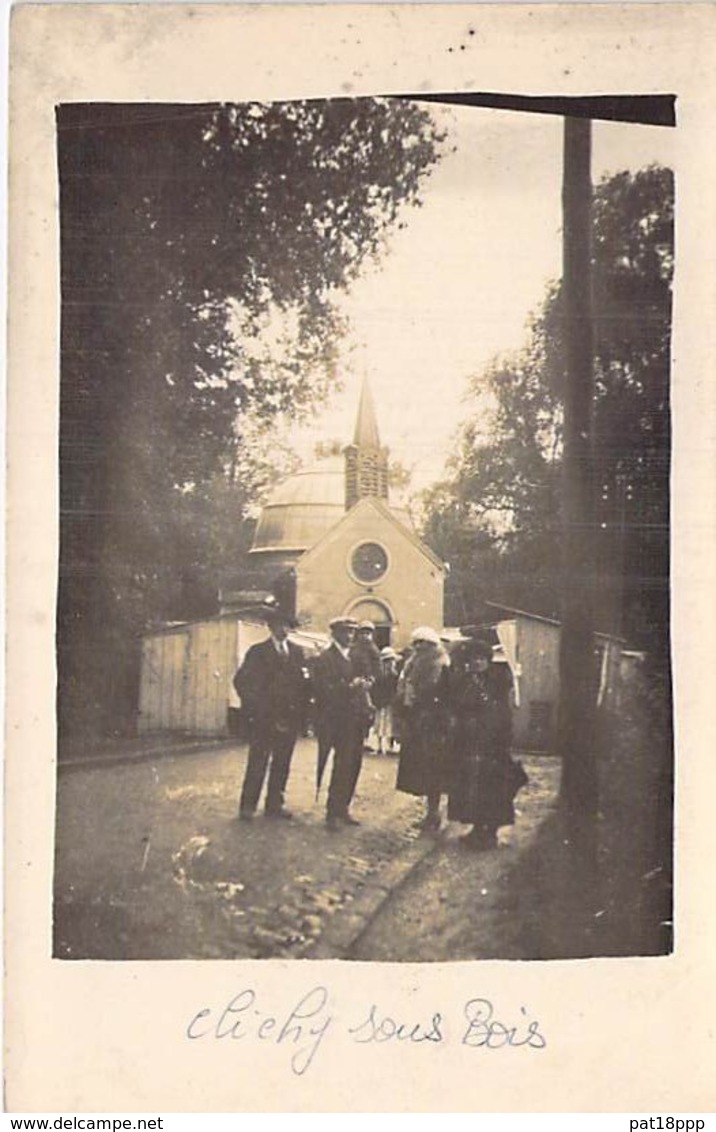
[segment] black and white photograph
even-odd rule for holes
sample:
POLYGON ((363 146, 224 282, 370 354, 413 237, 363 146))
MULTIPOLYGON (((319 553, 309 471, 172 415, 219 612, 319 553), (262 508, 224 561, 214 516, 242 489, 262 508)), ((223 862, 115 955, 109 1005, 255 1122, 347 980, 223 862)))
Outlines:
POLYGON ((404 961, 661 955, 671 951, 672 767, 669 634, 670 331, 674 246, 673 98, 513 99, 443 95, 212 104, 62 104, 57 109, 61 248, 60 525, 58 629, 58 761, 53 954, 62 959, 333 958, 404 961))
POLYGON ((7 1101, 15 1111, 360 1112, 700 1111, 709 1107, 714 921, 711 887, 714 722, 709 697, 710 648, 716 626, 713 336, 716 182, 709 143, 713 95, 713 7, 697 4, 460 5, 70 4, 18 4, 11 42, 6 841, 7 1101))

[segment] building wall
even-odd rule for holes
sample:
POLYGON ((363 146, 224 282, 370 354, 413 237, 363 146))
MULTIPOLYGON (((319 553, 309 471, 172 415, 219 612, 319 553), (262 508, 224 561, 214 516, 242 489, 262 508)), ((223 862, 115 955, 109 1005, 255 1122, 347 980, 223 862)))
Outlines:
MULTIPOLYGON (((242 704, 233 687, 233 677, 249 648, 268 637, 267 625, 259 620, 238 619, 229 616, 160 630, 147 634, 143 640, 138 725, 140 734, 159 732, 178 732, 200 736, 225 736, 230 730, 229 709, 237 713, 242 704)), ((309 655, 327 646, 328 639, 298 631, 290 633, 290 638, 309 655)))
POLYGON ((359 608, 360 601, 380 602, 388 611, 394 624, 392 644, 400 649, 407 643, 413 628, 428 624, 441 629, 443 616, 443 572, 391 519, 382 514, 366 500, 362 502, 312 551, 299 560, 296 566, 297 611, 300 622, 313 630, 327 631, 330 619, 348 613, 361 619, 367 607, 359 608), (379 542, 388 551, 389 565, 384 576, 371 585, 361 583, 350 572, 350 558, 357 545, 366 541, 379 542))
POLYGON ((520 707, 514 710, 514 738, 516 746, 528 749, 545 750, 553 746, 559 685, 559 651, 560 627, 546 622, 517 616, 517 660, 521 667, 520 688, 520 707))
POLYGON ((138 723, 139 733, 170 731, 201 735, 221 735, 226 733, 230 685, 236 668, 237 648, 237 622, 231 619, 197 623, 147 635, 143 640, 138 723))
MULTIPOLYGON (((520 689, 520 706, 513 709, 514 745, 527 750, 548 751, 554 750, 560 684, 559 675, 559 654, 561 626, 541 620, 517 615, 517 660, 521 666, 520 689)), ((618 689, 621 643, 617 640, 596 634, 595 639, 594 689, 595 701, 606 708, 614 706, 618 689), (606 652, 606 662, 602 670, 602 656, 606 652)))

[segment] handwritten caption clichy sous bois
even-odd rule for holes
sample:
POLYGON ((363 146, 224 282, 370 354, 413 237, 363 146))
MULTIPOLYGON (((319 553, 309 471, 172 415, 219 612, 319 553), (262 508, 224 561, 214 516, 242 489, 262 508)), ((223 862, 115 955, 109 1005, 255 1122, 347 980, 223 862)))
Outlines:
POLYGON ((332 1031, 342 1029, 351 1041, 360 1045, 387 1043, 457 1043, 463 1046, 495 1051, 521 1048, 532 1051, 546 1049, 547 1042, 538 1020, 530 1017, 525 1007, 520 1007, 515 1018, 501 1017, 495 1005, 486 997, 472 997, 466 1000, 454 1014, 435 1012, 420 1020, 405 1020, 387 1013, 374 1002, 349 1020, 339 1019, 332 1005, 328 987, 316 985, 285 1011, 270 1012, 263 1007, 257 992, 249 987, 241 990, 224 1003, 214 1007, 204 1007, 192 1015, 186 1027, 186 1038, 193 1042, 242 1040, 284 1046, 290 1053, 290 1066, 293 1073, 302 1077, 315 1062, 320 1048, 332 1031))

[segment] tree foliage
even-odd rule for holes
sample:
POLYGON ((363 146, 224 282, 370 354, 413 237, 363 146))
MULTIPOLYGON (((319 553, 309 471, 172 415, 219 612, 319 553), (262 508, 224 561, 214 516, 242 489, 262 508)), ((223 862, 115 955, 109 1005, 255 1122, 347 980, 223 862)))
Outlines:
MULTIPOLYGON (((633 174, 624 172, 600 182, 594 194, 593 269, 595 324, 595 393, 593 407, 594 574, 595 608, 600 628, 622 632, 644 647, 663 647, 668 629, 668 556, 670 428, 669 391, 671 292, 673 269, 673 176, 669 170, 654 166, 633 174)), ((565 367, 561 284, 550 285, 543 307, 529 328, 529 342, 520 354, 499 360, 469 383, 474 410, 462 429, 448 479, 432 491, 427 501, 426 537, 451 564, 448 618, 464 619, 487 598, 550 615, 559 614, 560 455, 565 367)))
POLYGON ((227 568, 247 537, 240 527, 258 490, 287 465, 275 446, 272 424, 279 416, 308 414, 336 380, 337 348, 344 327, 336 300, 368 261, 379 258, 391 227, 405 223, 402 209, 419 202, 420 182, 438 158, 442 140, 427 112, 413 104, 377 99, 230 105, 64 105, 57 114, 61 209, 61 541, 58 619, 61 717, 71 724, 82 704, 92 704, 100 716, 114 693, 127 704, 133 691, 111 689, 104 670, 127 672, 132 636, 153 620, 205 612, 216 587, 214 568, 227 568))

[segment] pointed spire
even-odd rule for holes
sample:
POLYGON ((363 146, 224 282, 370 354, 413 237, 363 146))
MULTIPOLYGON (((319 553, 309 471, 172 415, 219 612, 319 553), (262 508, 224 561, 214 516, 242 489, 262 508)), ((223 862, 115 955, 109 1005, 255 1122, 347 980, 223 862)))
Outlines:
POLYGON ((353 442, 355 446, 361 449, 380 449, 380 441, 373 400, 367 376, 363 381, 360 398, 353 442))
POLYGON ((388 450, 381 447, 373 400, 367 378, 365 378, 362 387, 354 436, 353 443, 344 449, 345 459, 345 475, 346 509, 350 509, 360 499, 367 497, 375 497, 388 501, 388 450))

